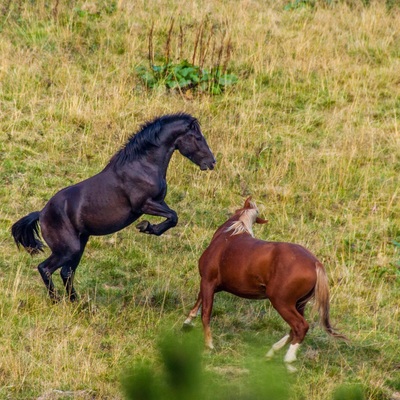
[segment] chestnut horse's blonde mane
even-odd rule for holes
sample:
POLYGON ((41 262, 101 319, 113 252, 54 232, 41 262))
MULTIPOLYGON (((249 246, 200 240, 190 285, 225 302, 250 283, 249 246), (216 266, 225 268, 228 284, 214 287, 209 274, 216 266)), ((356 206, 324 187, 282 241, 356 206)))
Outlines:
POLYGON ((252 227, 256 219, 258 214, 258 210, 253 202, 255 208, 244 209, 241 214, 238 220, 232 223, 224 232, 228 232, 233 231, 231 236, 240 234, 247 233, 254 237, 252 227))

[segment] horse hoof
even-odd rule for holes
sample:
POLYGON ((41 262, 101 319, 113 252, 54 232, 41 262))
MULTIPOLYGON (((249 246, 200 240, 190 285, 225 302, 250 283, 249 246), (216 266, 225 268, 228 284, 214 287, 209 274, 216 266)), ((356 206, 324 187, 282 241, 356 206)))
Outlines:
POLYGON ((205 349, 209 352, 213 352, 215 349, 212 343, 206 343, 205 345, 205 349))
POLYGON ((266 355, 267 356, 265 356, 267 360, 272 360, 272 357, 273 359, 275 353, 273 349, 270 349, 266 355))
POLYGON ((151 224, 147 221, 145 220, 136 225, 136 227, 139 231, 144 233, 148 233, 148 229, 150 225, 151 224))
POLYGON ((185 332, 193 330, 194 326, 194 325, 195 324, 191 323, 184 322, 182 326, 182 331, 187 331, 185 332))
POLYGON ((71 293, 73 294, 69 295, 69 298, 70 302, 76 302, 78 299, 78 297, 76 293, 71 293))
POLYGON ((61 302, 61 297, 57 296, 59 295, 52 294, 51 296, 50 294, 50 299, 52 303, 53 304, 57 304, 61 302))
POLYGON ((297 368, 290 364, 291 363, 286 363, 286 367, 288 372, 292 374, 297 372, 297 368))

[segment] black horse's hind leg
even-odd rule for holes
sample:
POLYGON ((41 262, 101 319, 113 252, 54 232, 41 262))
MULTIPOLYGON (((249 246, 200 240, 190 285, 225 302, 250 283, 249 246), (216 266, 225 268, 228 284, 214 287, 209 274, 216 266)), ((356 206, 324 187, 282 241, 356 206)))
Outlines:
POLYGON ((54 253, 47 259, 38 265, 38 270, 47 289, 48 293, 50 297, 53 301, 58 301, 58 297, 52 280, 52 274, 60 267, 59 258, 54 253))
POLYGON ((70 260, 65 263, 64 264, 60 272, 61 277, 63 281, 69 300, 73 302, 77 299, 77 294, 74 288, 73 283, 76 268, 78 267, 80 261, 86 244, 88 239, 86 236, 85 238, 81 238, 81 246, 80 251, 71 256, 70 260))
POLYGON ((175 211, 169 208, 167 204, 164 201, 158 202, 148 199, 146 202, 141 211, 145 214, 164 217, 167 219, 159 224, 151 224, 147 221, 140 222, 137 226, 140 232, 151 234, 159 236, 169 229, 177 225, 178 217, 175 211))
POLYGON ((80 240, 77 244, 76 241, 70 240, 69 247, 64 246, 62 250, 62 255, 59 248, 56 253, 55 250, 48 259, 39 264, 38 269, 49 294, 50 298, 54 301, 59 301, 51 276, 58 268, 62 267, 61 272, 61 276, 68 295, 71 301, 76 300, 76 293, 73 287, 72 280, 73 282, 73 276, 82 256, 88 238, 80 238, 80 240))
POLYGON ((68 297, 71 302, 75 301, 77 298, 77 294, 73 285, 73 281, 75 273, 75 269, 74 269, 68 265, 66 265, 62 267, 60 274, 64 284, 66 291, 68 297))

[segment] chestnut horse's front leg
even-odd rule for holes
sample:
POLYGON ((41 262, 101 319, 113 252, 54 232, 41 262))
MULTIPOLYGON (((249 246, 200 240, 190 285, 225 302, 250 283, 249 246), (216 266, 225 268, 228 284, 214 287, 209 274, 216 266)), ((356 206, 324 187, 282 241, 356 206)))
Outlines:
POLYGON ((210 322, 213 305, 214 297, 214 287, 209 283, 202 279, 201 284, 202 311, 202 314, 201 312, 205 343, 205 346, 211 350, 215 349, 214 348, 213 344, 211 331, 210 326, 210 322))
POLYGON ((282 348, 291 341, 291 334, 290 336, 289 334, 285 336, 280 340, 273 345, 266 355, 267 358, 270 359, 273 357, 276 352, 282 348))
POLYGON ((145 220, 141 222, 136 226, 140 232, 159 236, 169 229, 177 225, 178 217, 175 211, 169 208, 167 204, 163 201, 157 202, 149 198, 145 203, 141 210, 143 214, 165 217, 167 219, 161 223, 157 224, 151 224, 150 222, 145 220))
POLYGON ((198 314, 198 312, 202 302, 202 295, 201 291, 200 291, 196 302, 189 314, 187 318, 184 322, 183 324, 183 328, 186 329, 191 328, 193 325, 192 321, 198 314))

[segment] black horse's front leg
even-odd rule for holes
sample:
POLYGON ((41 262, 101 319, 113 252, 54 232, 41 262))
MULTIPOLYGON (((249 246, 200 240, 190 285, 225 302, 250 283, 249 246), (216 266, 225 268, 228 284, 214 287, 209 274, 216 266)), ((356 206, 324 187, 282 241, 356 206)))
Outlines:
POLYGON ((148 221, 142 221, 136 226, 140 232, 151 234, 159 236, 169 229, 177 225, 178 217, 175 211, 169 208, 167 204, 164 201, 160 202, 156 202, 152 200, 148 200, 142 208, 143 214, 165 217, 167 219, 161 223, 157 224, 152 224, 148 221))

